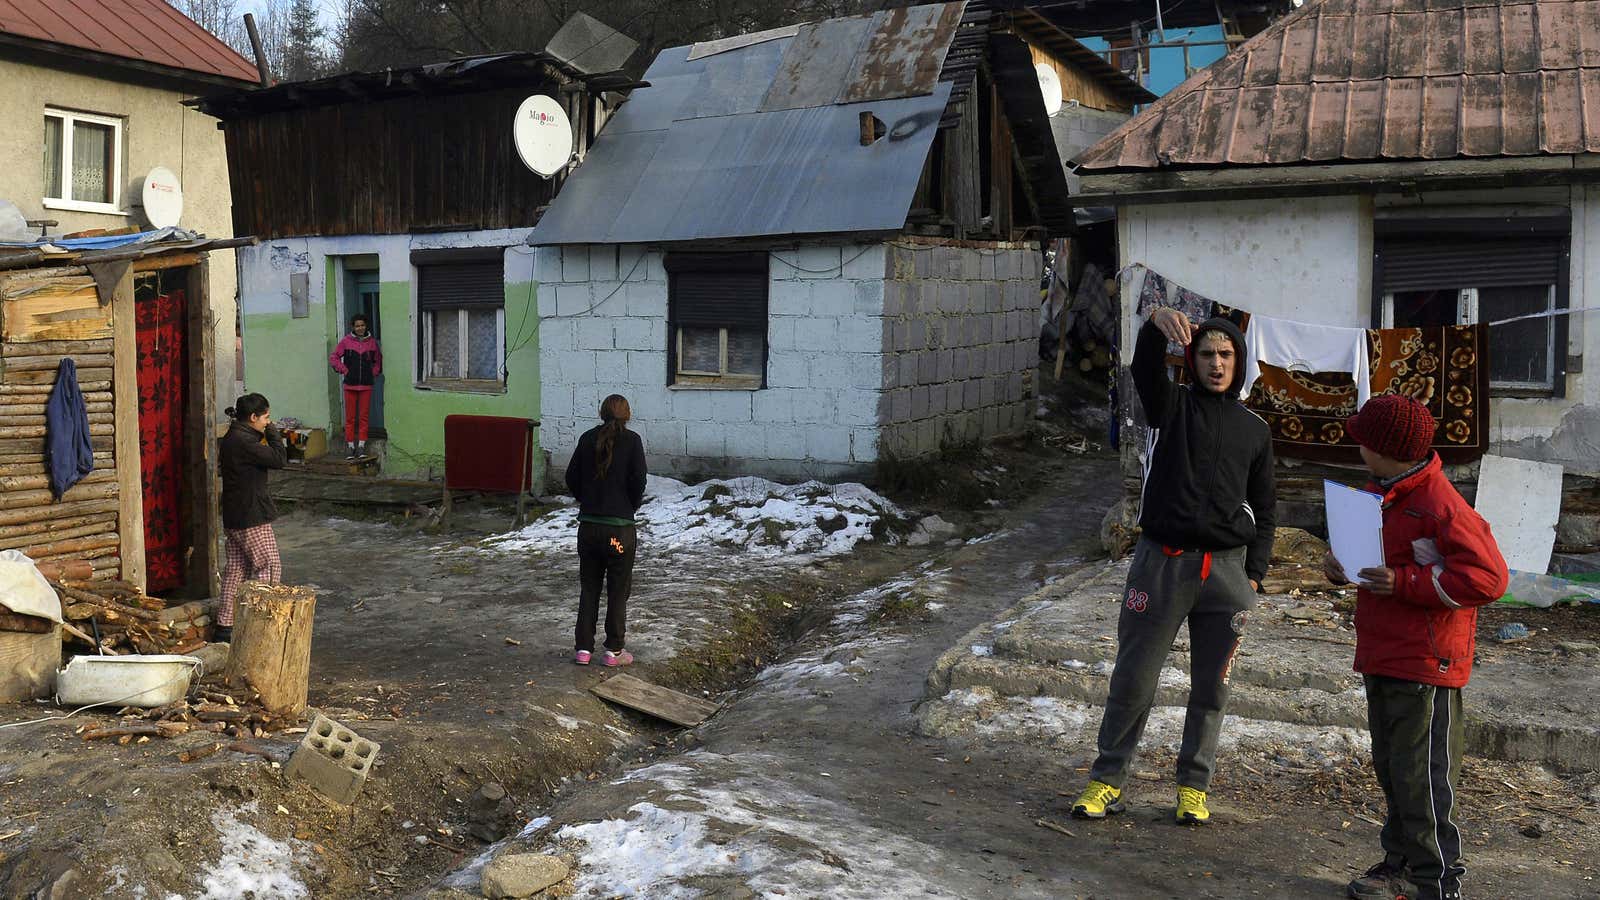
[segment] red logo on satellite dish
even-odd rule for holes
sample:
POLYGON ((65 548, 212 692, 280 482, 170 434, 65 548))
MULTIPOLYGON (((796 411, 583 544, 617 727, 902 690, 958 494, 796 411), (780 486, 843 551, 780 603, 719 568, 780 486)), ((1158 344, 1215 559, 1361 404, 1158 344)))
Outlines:
POLYGON ((540 124, 556 124, 555 117, 545 112, 530 109, 529 114, 530 119, 540 124))
POLYGON ((148 184, 149 189, 169 193, 175 193, 177 189, 175 185, 165 183, 155 180, 151 180, 148 184))

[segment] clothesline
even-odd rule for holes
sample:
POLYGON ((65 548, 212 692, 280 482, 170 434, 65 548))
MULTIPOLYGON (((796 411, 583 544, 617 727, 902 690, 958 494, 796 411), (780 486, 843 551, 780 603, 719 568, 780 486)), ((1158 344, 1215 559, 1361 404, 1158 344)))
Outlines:
POLYGON ((1484 323, 1490 327, 1508 324, 1527 320, 1560 316, 1571 315, 1589 311, 1600 311, 1600 307, 1591 306, 1572 309, 1561 309, 1523 315, 1484 323))

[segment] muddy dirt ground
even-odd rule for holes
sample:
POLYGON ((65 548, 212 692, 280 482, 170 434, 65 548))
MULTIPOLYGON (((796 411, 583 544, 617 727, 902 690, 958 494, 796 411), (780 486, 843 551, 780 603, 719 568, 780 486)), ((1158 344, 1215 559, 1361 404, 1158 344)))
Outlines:
MULTIPOLYGON (((121 746, 78 739, 82 724, 115 720, 102 711, 0 731, 0 897, 293 897, 297 885, 272 879, 297 868, 307 896, 399 895, 415 890, 480 852, 497 828, 513 830, 553 798, 670 739, 672 732, 654 720, 604 704, 587 692, 609 672, 570 665, 577 565, 571 554, 483 553, 481 538, 508 528, 509 509, 460 506, 445 532, 393 507, 370 509, 300 503, 277 526, 286 580, 318 589, 309 704, 383 746, 358 803, 341 808, 281 774, 301 736, 283 733, 258 741, 265 757, 224 751, 188 764, 178 754, 213 743, 214 736, 194 734, 121 746), (472 836, 472 794, 491 782, 509 791, 508 816, 472 836), (283 847, 298 848, 300 862, 277 873, 238 867, 240 858, 269 858, 283 847)), ((878 541, 835 559, 754 564, 725 549, 663 558, 641 553, 629 615, 629 647, 640 658, 633 675, 716 698, 774 659, 792 641, 830 618, 835 602, 925 558, 939 547, 886 546, 878 541)), ((1074 456, 1034 442, 953 456, 898 485, 914 516, 936 509, 974 534, 990 529, 1004 505, 1025 493, 1028 473, 1074 456)), ((0 726, 60 712, 44 703, 0 706, 0 726)))

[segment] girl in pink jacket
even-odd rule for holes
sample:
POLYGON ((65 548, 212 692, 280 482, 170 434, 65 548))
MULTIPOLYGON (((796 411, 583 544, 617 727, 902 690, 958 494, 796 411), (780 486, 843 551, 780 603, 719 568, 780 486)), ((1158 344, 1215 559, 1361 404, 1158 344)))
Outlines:
POLYGON ((330 355, 330 364, 334 370, 344 376, 343 396, 345 413, 344 436, 348 449, 347 458, 355 459, 365 455, 368 435, 372 393, 378 376, 382 373, 382 354, 377 339, 369 333, 369 323, 365 315, 358 313, 351 318, 351 331, 341 339, 330 355))

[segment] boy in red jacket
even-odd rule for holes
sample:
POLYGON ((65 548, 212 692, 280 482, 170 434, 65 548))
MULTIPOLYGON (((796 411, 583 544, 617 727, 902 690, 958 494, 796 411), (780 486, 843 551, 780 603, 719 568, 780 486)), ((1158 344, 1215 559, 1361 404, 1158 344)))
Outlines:
MULTIPOLYGON (((1387 394, 1370 400, 1346 425, 1375 481, 1367 489, 1383 495, 1383 540, 1386 566, 1358 572, 1355 670, 1363 674, 1368 701, 1373 764, 1388 805, 1381 838, 1386 858, 1348 885, 1348 896, 1362 900, 1460 900, 1461 838, 1453 817, 1464 739, 1461 688, 1467 684, 1473 660, 1478 608, 1504 595, 1510 575, 1488 525, 1464 500, 1444 475, 1438 456, 1429 449, 1437 425, 1425 407, 1408 398, 1387 394)), ((1326 575, 1336 585, 1350 582, 1331 552, 1325 560, 1326 575)))

